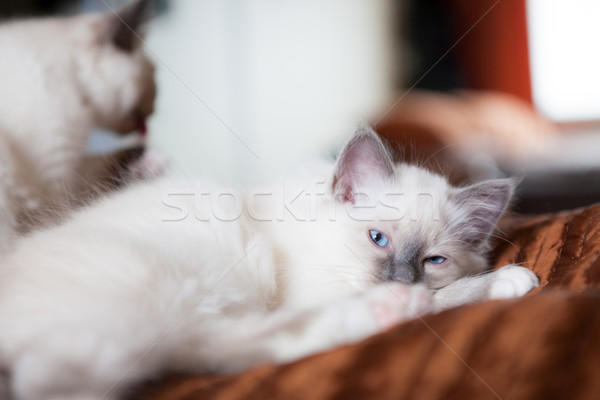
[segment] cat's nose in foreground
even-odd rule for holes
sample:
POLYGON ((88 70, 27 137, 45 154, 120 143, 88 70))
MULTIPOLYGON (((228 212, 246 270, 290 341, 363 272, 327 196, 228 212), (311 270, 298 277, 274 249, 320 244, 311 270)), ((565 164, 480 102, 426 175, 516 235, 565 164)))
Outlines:
POLYGON ((384 271, 381 277, 383 281, 393 281, 408 284, 420 282, 422 280, 423 274, 421 270, 408 263, 404 263, 392 262, 382 271, 384 271))

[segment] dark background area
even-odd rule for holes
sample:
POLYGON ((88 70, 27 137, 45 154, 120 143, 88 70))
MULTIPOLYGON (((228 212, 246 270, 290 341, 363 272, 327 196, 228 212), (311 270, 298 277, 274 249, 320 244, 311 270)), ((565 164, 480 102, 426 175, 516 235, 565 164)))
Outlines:
MULTIPOLYGON (((82 8, 86 8, 83 0, 2 0, 0 3, 0 20, 15 18, 37 16, 49 16, 57 14, 70 14, 82 8)), ((164 12, 167 8, 169 0, 153 0, 153 8, 155 12, 164 12)), ((121 4, 127 4, 129 0, 123 0, 121 4)), ((100 9, 104 5, 98 0, 97 1, 100 5, 100 9)), ((114 6, 114 0, 107 3, 114 6)), ((87 4, 89 9, 90 3, 87 4)))
POLYGON ((451 12, 448 0, 412 0, 407 2, 404 10, 406 22, 400 33, 404 38, 404 42, 408 44, 412 57, 405 83, 410 86, 416 83, 416 88, 444 91, 466 87, 467 83, 463 72, 460 68, 456 52, 448 51, 456 41, 454 33, 457 29, 450 18, 451 12), (440 60, 440 56, 447 53, 445 57, 440 60), (431 68, 428 74, 423 73, 431 68))
POLYGON ((36 15, 50 15, 55 13, 62 8, 69 4, 74 4, 77 2, 73 0, 5 0, 0 3, 0 18, 4 19, 7 18, 20 17, 36 15))

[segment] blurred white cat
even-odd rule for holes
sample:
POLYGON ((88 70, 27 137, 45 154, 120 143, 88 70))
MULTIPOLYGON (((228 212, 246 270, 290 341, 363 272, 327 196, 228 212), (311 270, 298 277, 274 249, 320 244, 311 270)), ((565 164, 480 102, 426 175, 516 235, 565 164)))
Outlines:
POLYGON ((152 65, 141 49, 138 33, 133 30, 139 27, 148 2, 138 1, 114 14, 89 15, 67 18, 36 19, 8 22, 0 25, 0 114, 0 253, 9 247, 21 225, 27 220, 28 213, 42 208, 51 209, 65 202, 78 185, 87 184, 79 179, 89 135, 96 126, 116 132, 125 133, 144 128, 144 119, 152 113, 155 91, 152 65))

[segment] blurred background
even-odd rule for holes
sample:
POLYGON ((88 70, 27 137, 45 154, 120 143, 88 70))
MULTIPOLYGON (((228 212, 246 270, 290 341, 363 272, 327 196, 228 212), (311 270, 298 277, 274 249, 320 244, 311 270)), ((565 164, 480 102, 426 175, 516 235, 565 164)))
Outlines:
MULTIPOLYGON (((150 145, 167 154, 178 173, 208 176, 233 184, 250 184, 269 178, 310 157, 334 154, 360 121, 369 121, 385 138, 401 147, 415 149, 421 160, 433 157, 441 169, 465 170, 472 180, 505 174, 524 176, 518 208, 526 212, 542 212, 600 202, 600 47, 600 3, 596 0, 411 0, 400 1, 384 0, 164 0, 156 2, 156 17, 149 22, 145 48, 156 64, 159 90, 155 113, 150 121, 150 145)), ((117 10, 128 1, 106 0, 2 0, 0 14, 4 18, 117 10)), ((99 135, 92 143, 92 151, 111 143, 99 135)))

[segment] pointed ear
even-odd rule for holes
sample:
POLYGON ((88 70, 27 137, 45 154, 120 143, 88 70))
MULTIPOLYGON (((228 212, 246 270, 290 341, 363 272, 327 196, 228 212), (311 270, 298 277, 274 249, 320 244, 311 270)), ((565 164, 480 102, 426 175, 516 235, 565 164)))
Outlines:
POLYGON ((375 132, 370 127, 360 127, 349 141, 344 147, 339 157, 334 170, 334 175, 331 189, 336 199, 346 202, 354 202, 354 194, 373 181, 392 176, 394 171, 392 158, 388 149, 375 132))
POLYGON ((452 193, 451 198, 455 203, 462 214, 464 215, 458 228, 460 239, 479 249, 484 249, 488 246, 489 237, 492 233, 498 221, 510 203, 516 187, 519 183, 517 179, 507 178, 509 179, 498 179, 485 181, 468 187, 457 189, 452 193))
POLYGON ((122 8, 114 14, 110 15, 110 24, 108 33, 110 42, 120 49, 126 52, 131 52, 137 48, 141 44, 139 28, 148 18, 151 0, 136 0, 136 1, 122 8))

